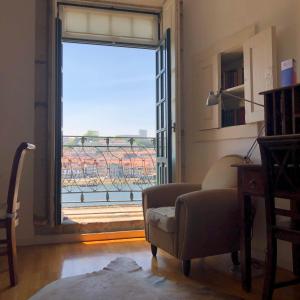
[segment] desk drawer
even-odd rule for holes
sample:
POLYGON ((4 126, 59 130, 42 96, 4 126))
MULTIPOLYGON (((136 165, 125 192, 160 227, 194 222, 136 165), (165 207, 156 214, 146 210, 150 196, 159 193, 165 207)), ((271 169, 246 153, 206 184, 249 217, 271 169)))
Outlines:
POLYGON ((254 170, 244 170, 243 182, 242 183, 243 187, 243 191, 247 193, 250 193, 254 195, 264 195, 264 190, 263 177, 261 173, 261 172, 254 170))

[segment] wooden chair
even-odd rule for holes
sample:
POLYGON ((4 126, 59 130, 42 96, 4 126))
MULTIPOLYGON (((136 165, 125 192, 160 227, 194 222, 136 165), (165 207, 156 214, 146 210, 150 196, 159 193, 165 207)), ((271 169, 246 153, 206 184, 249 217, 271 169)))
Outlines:
POLYGON ((1 212, 0 221, 0 228, 5 229, 6 233, 6 239, 0 240, 0 244, 5 245, 0 254, 1 256, 6 255, 8 256, 9 271, 11 287, 17 285, 17 262, 16 243, 15 228, 18 224, 17 210, 19 209, 20 203, 16 200, 18 199, 19 185, 21 176, 25 153, 29 150, 34 150, 35 146, 28 143, 24 142, 19 145, 17 149, 14 157, 12 166, 6 205, 6 211, 5 209, 1 212))
MULTIPOLYGON (((287 241, 293 243, 293 255, 299 253, 300 247, 300 135, 291 135, 287 136, 270 136, 257 139, 260 147, 265 183, 265 203, 266 215, 267 237, 267 246, 266 269, 262 300, 271 300, 274 289, 300 283, 300 278, 288 281, 275 283, 276 275, 277 253, 277 239, 287 241), (290 202, 290 210, 276 208, 275 203, 275 197, 286 199, 290 202), (282 216, 287 217, 287 222, 280 222, 276 216, 282 216)), ((294 264, 294 273, 298 273, 297 268, 294 264)), ((294 257, 294 262, 298 260, 299 259, 294 257)))

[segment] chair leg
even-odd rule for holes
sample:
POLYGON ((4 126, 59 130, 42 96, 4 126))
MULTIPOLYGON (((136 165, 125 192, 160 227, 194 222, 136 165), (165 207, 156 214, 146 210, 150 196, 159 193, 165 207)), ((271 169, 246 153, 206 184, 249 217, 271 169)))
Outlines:
POLYGON ((263 290, 263 294, 262 299, 265 300, 272 300, 272 296, 273 294, 276 275, 277 255, 277 242, 275 237, 271 237, 271 241, 268 242, 267 251, 266 263, 265 270, 265 276, 263 290))
POLYGON ((191 265, 191 260, 182 260, 182 268, 184 275, 188 277, 190 273, 191 265))
POLYGON ((231 253, 231 258, 234 265, 236 266, 240 265, 239 257, 238 252, 239 251, 235 251, 231 253))
POLYGON ((155 245, 151 244, 151 251, 153 256, 156 257, 157 253, 157 247, 155 245))
POLYGON ((7 251, 8 255, 9 273, 11 286, 15 286, 16 285, 18 281, 17 272, 17 257, 16 242, 15 229, 14 220, 13 220, 8 224, 7 229, 7 251))

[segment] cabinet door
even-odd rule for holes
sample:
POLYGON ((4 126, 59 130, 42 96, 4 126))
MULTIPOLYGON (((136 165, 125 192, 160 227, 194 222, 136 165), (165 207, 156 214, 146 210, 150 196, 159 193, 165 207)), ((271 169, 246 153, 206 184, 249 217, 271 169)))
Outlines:
MULTIPOLYGON (((246 41, 243 46, 244 56, 244 69, 245 91, 245 99, 264 104, 264 97, 258 94, 263 91, 275 88, 277 85, 276 51, 275 42, 275 27, 271 27, 257 34, 246 41)), ((246 123, 250 123, 264 120, 264 111, 263 107, 258 106, 253 103, 245 102, 245 114, 246 123)))
POLYGON ((194 73, 193 79, 193 83, 194 91, 193 96, 198 103, 199 107, 199 128, 200 130, 216 128, 220 127, 220 105, 209 106, 211 107, 206 106, 206 101, 210 91, 217 92, 220 88, 220 78, 221 58, 220 53, 211 57, 210 59, 202 60, 197 68, 197 72, 194 73))

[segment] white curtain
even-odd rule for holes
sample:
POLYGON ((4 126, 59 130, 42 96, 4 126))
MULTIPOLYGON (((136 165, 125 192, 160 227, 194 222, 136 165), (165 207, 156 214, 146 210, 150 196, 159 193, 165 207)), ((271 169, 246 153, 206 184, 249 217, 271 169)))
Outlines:
POLYGON ((158 41, 158 16, 153 14, 149 14, 134 12, 126 12, 113 10, 93 8, 88 8, 68 6, 61 6, 60 15, 62 22, 62 38, 89 40, 93 41, 116 42, 132 44, 151 45, 157 45, 158 41))

